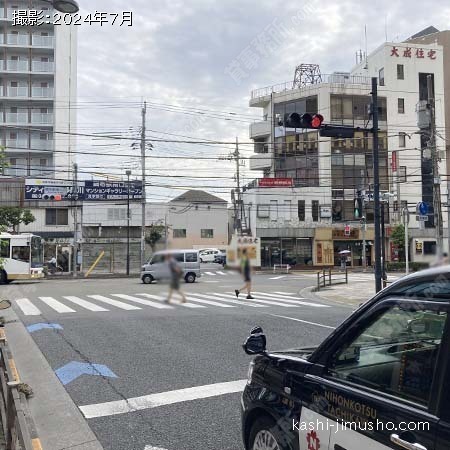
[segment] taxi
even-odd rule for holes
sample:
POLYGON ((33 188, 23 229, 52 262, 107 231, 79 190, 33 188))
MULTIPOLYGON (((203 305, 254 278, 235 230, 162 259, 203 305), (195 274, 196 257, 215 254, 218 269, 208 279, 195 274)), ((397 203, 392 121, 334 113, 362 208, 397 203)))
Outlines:
POLYGON ((450 325, 448 315, 450 311, 450 266, 427 270, 401 278, 362 305, 327 338, 317 347, 278 351, 266 351, 266 336, 260 327, 255 327, 243 346, 247 354, 256 355, 250 365, 247 384, 241 398, 243 440, 246 450, 373 450, 396 449, 421 450, 450 450, 450 325))

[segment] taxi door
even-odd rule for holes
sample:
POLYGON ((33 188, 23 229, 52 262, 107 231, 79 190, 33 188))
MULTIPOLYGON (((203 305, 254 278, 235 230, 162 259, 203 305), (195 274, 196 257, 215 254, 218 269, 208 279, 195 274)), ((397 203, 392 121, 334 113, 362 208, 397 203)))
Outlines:
POLYGON ((299 431, 299 450, 382 450, 386 449, 437 450, 436 438, 439 421, 437 414, 437 400, 442 384, 443 337, 448 335, 448 303, 391 298, 380 302, 364 313, 340 335, 325 353, 322 363, 305 375, 302 388, 302 408, 300 422, 309 421, 309 427, 299 431))

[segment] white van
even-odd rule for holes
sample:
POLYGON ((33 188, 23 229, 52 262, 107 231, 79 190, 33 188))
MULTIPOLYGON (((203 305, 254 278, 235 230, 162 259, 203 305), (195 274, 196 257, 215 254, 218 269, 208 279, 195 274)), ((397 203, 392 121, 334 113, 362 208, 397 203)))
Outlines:
POLYGON ((176 250, 156 252, 142 268, 141 275, 142 283, 149 284, 156 280, 166 280, 170 278, 170 272, 166 261, 166 257, 169 253, 178 263, 183 272, 183 278, 188 283, 194 283, 201 275, 199 254, 197 250, 190 249, 186 250, 176 250))

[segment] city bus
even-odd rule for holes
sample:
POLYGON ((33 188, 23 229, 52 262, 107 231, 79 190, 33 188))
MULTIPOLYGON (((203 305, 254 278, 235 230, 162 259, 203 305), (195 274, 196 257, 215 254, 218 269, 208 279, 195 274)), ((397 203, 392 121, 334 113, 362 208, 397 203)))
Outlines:
POLYGON ((44 277, 43 268, 43 246, 41 237, 30 234, 23 234, 15 235, 7 233, 0 233, 0 284, 5 284, 17 280, 29 280, 40 279, 44 277))

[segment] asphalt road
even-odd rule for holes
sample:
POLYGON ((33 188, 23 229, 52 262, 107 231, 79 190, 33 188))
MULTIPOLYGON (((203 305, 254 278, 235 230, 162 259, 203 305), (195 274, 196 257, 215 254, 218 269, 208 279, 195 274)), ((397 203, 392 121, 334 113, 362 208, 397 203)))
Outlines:
POLYGON ((262 326, 268 338, 268 348, 272 350, 318 344, 345 318, 351 313, 351 309, 333 303, 320 305, 307 299, 300 299, 299 290, 314 284, 315 279, 307 276, 260 274, 254 277, 255 302, 236 301, 231 292, 242 283, 239 275, 222 270, 220 266, 208 265, 202 268, 207 273, 195 284, 181 286, 191 299, 186 307, 175 302, 170 308, 160 308, 167 289, 162 284, 143 285, 136 279, 92 280, 55 280, 32 284, 12 284, 2 291, 13 303, 14 308, 25 325, 54 324, 54 329, 29 328, 33 338, 53 369, 58 374, 74 402, 88 418, 88 423, 106 450, 194 450, 238 450, 243 448, 240 433, 239 392, 245 380, 250 359, 242 350, 241 345, 254 325, 262 326), (83 375, 76 378, 67 377, 68 369, 60 369, 72 362, 106 366, 93 372, 110 374, 106 376, 83 375), (138 403, 140 409, 129 412, 138 403))

